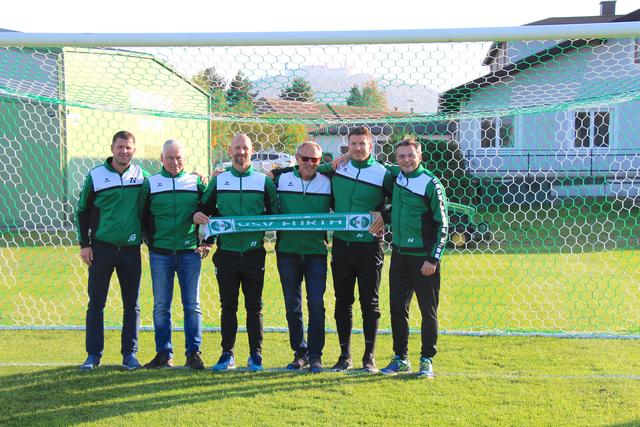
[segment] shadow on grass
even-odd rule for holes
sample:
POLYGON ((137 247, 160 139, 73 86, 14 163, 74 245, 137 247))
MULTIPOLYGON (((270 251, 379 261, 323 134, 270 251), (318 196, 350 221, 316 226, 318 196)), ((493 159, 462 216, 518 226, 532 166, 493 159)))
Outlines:
POLYGON ((271 394, 284 392, 289 393, 308 390, 329 390, 347 385, 379 381, 380 377, 368 375, 325 373, 313 375, 307 373, 275 372, 250 373, 244 372, 213 373, 209 371, 194 371, 183 369, 127 372, 114 367, 102 367, 92 372, 79 372, 76 366, 13 374, 1 377, 3 385, 0 391, 0 425, 67 424, 98 421, 102 419, 177 407, 185 405, 241 398, 267 397, 271 394))

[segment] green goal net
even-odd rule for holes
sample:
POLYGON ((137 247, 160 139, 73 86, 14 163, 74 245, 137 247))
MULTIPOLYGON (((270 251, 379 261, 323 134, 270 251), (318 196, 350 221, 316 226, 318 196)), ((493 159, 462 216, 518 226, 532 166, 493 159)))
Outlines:
MULTIPOLYGON (((262 170, 291 165, 296 144, 313 139, 335 157, 346 151, 349 127, 367 124, 374 134, 374 156, 381 162, 394 163, 393 144, 409 134, 423 144, 423 160, 443 182, 451 204, 449 244, 442 262, 443 280, 439 313, 441 330, 458 333, 586 334, 596 336, 640 337, 640 29, 637 34, 567 39, 354 44, 212 46, 84 47, 1 46, 0 52, 0 327, 83 327, 87 301, 86 291, 87 271, 81 261, 72 219, 84 176, 109 155, 111 136, 122 128, 137 136, 135 161, 152 173, 160 169, 159 155, 164 141, 175 138, 187 146, 187 170, 207 175, 228 161, 227 148, 234 133, 245 132, 254 142, 253 166, 262 170)), ((286 329, 284 304, 273 252, 274 236, 269 234, 264 300, 265 326, 286 329)), ((204 324, 217 328, 221 311, 212 262, 203 263, 201 291, 204 324)), ((152 327, 151 283, 145 248, 141 292, 142 325, 152 327)), ((108 326, 118 327, 121 320, 121 304, 115 274, 104 318, 108 326)), ((381 328, 389 330, 387 256, 381 289, 381 328)), ((333 328, 333 293, 329 274, 326 297, 327 327, 333 328)), ((179 295, 176 291, 173 314, 175 326, 182 326, 179 295)), ((414 306, 411 326, 419 329, 419 311, 414 306)))

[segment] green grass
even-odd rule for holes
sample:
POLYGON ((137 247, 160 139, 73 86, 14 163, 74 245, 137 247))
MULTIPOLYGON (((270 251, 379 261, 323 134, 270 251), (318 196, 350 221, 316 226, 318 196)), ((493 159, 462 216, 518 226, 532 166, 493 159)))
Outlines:
POLYGON ((517 253, 572 253, 619 249, 638 249, 640 245, 640 206, 628 200, 597 198, 563 198, 554 203, 535 206, 512 204, 478 206, 477 222, 483 221, 488 224, 493 236, 492 241, 479 243, 476 248, 484 252, 517 253))
MULTIPOLYGON (((298 424, 365 425, 637 425, 640 421, 640 346, 634 340, 593 340, 528 337, 475 337, 441 336, 439 342, 439 355, 435 358, 436 379, 420 380, 413 376, 385 377, 357 373, 341 374, 329 372, 315 375, 274 370, 285 365, 291 357, 286 334, 266 334, 264 349, 266 372, 260 374, 195 372, 182 369, 127 372, 118 369, 119 333, 106 333, 105 365, 93 372, 80 373, 76 368, 84 358, 84 333, 77 331, 0 331, 0 388, 0 426, 93 424, 97 425, 273 425, 298 424)), ((210 366, 219 353, 219 334, 206 332, 203 342, 205 362, 210 366)), ((336 360, 338 346, 335 334, 328 334, 324 358, 326 366, 336 360)), ((153 334, 142 332, 140 357, 145 361, 153 356, 153 334)), ((391 337, 379 336, 378 353, 380 366, 391 353, 391 337)), ((239 362, 245 364, 247 350, 246 334, 239 334, 237 352, 239 362)), ((417 365, 418 335, 412 335, 410 341, 412 364, 417 365)), ((354 354, 358 360, 362 350, 362 335, 354 336, 354 354)), ((178 354, 183 345, 183 334, 177 332, 174 344, 178 354)), ((184 364, 184 356, 177 354, 175 363, 184 364)))
MULTIPOLYGON (((640 296, 637 291, 640 250, 617 250, 571 254, 531 254, 450 252, 443 260, 440 317, 442 329, 456 331, 603 332, 622 334, 640 334, 640 296)), ((0 249, 0 262, 3 271, 0 277, 0 325, 83 325, 86 306, 86 270, 79 259, 77 247, 21 247, 0 249)), ((284 305, 273 253, 268 253, 264 297, 265 326, 285 327, 284 305)), ((219 325, 219 297, 210 256, 204 263, 202 281, 202 304, 205 326, 219 325)), ((142 325, 152 326, 152 300, 148 260, 144 259, 141 293, 142 325)), ((105 318, 107 326, 119 326, 121 319, 121 307, 118 283, 114 276, 105 318)), ((389 256, 387 256, 381 288, 381 327, 389 330, 388 279, 389 256)), ((329 282, 325 300, 327 311, 327 326, 332 329, 334 300, 332 287, 329 282)), ((175 323, 181 324, 180 293, 176 291, 173 309, 175 323)), ((419 327, 419 316, 414 315, 411 320, 413 328, 419 327)), ((419 313, 415 301, 411 313, 419 313)), ((243 309, 238 311, 242 321, 243 309)), ((357 307, 354 315, 361 315, 357 307)))

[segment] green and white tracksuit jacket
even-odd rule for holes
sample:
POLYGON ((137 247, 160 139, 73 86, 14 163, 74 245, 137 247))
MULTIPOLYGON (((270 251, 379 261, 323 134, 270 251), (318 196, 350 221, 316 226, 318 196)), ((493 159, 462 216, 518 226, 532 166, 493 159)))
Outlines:
MULTIPOLYGON (((255 171, 251 165, 246 172, 241 173, 232 167, 211 180, 203 196, 200 211, 207 215, 222 216, 250 216, 276 213, 276 191, 273 181, 265 175, 255 171)), ((216 238, 219 250, 238 252, 242 253, 258 249, 263 247, 264 232, 249 232, 220 235, 216 238)))
POLYGON ((108 157, 104 164, 93 168, 86 177, 79 199, 76 211, 76 225, 79 243, 82 248, 89 247, 97 241, 117 246, 139 246, 141 242, 141 229, 139 195, 145 177, 150 175, 138 165, 131 165, 120 175, 111 165, 112 157, 108 157))
POLYGON ((173 176, 163 168, 160 172, 145 179, 140 194, 140 203, 143 208, 142 220, 147 244, 151 250, 164 254, 191 252, 196 249, 199 243, 197 226, 193 222, 193 214, 198 208, 200 199, 204 193, 205 187, 198 175, 187 173, 183 171, 173 176))
MULTIPOLYGON (((293 171, 281 174, 276 177, 275 182, 277 191, 279 212, 283 214, 329 213, 331 205, 331 182, 329 178, 321 174, 317 174, 311 181, 302 181, 297 165, 293 171)), ((285 256, 290 255, 301 256, 314 255, 327 256, 327 234, 323 231, 280 231, 277 238, 276 249, 278 255, 285 256)))
POLYGON ((396 166, 390 168, 392 174, 395 178, 391 210, 391 223, 393 235, 393 249, 402 254, 426 257, 426 259, 435 264, 439 261, 444 250, 448 235, 447 201, 445 192, 443 187, 433 173, 421 165, 410 174, 405 174, 396 166))
MULTIPOLYGON (((366 161, 351 160, 334 171, 331 164, 319 165, 318 172, 325 175, 331 179, 332 189, 335 206, 334 212, 358 212, 381 211, 384 207, 386 199, 391 196, 393 185, 393 178, 383 165, 376 161, 370 156, 366 161)), ((362 243, 373 242, 377 239, 366 231, 335 231, 334 237, 347 243, 356 242, 362 243)))

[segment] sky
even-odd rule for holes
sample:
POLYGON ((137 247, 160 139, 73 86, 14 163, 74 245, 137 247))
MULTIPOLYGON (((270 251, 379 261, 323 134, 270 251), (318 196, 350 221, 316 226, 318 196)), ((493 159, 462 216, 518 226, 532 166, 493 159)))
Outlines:
MULTIPOLYGON (((599 15, 600 0, 538 0, 534 2, 511 0, 397 0, 390 1, 368 0, 238 0, 184 0, 169 2, 158 0, 112 0, 108 2, 89 0, 4 0, 0 9, 0 28, 37 33, 134 33, 308 31, 365 30, 493 27, 517 26, 549 17, 599 15)), ((616 14, 625 14, 640 8, 640 0, 617 0, 616 14)))
MULTIPOLYGON (((517 26, 551 17, 600 15, 600 0, 537 0, 533 2, 518 0, 247 0, 184 0, 168 2, 161 0, 112 0, 108 2, 89 0, 4 0, 0 8, 0 28, 33 33, 196 33, 371 30, 456 28, 501 27, 517 26)), ((391 76, 377 59, 385 56, 376 54, 376 47, 370 47, 368 56, 350 53, 314 54, 311 49, 300 47, 297 51, 303 59, 301 63, 289 63, 280 55, 278 68, 274 66, 267 69, 255 60, 257 69, 249 69, 236 61, 238 51, 226 48, 215 48, 189 51, 182 57, 177 57, 175 50, 161 56, 183 75, 190 76, 212 64, 229 82, 239 68, 252 80, 282 74, 282 66, 294 71, 304 66, 322 65, 333 69, 340 68, 352 73, 364 73, 378 79, 391 76)), ((445 81, 427 66, 420 69, 421 73, 413 80, 404 82, 410 85, 424 85, 439 92, 463 83, 486 73, 488 68, 481 65, 490 43, 467 45, 469 56, 463 66, 456 65, 456 57, 441 62, 447 71, 445 81)), ((640 8, 640 0, 617 0, 616 14, 626 14, 640 8)), ((257 54, 247 47, 242 51, 254 59, 257 54)))

